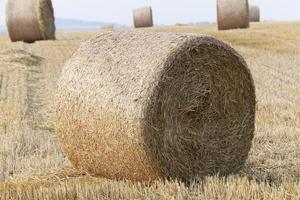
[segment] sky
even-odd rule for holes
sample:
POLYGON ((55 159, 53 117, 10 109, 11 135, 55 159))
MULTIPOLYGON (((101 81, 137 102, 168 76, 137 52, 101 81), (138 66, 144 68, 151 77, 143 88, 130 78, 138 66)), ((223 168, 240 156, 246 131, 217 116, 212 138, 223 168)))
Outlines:
MULTIPOLYGON (((132 24, 132 9, 136 7, 145 6, 152 6, 154 21, 155 24, 172 24, 179 23, 212 22, 216 22, 216 0, 52 0, 55 11, 55 16, 59 18, 65 18, 114 23, 130 25, 132 24)), ((300 20, 300 0, 249 0, 249 4, 259 5, 261 10, 261 20, 300 20)), ((5 24, 5 0, 0 0, 0 24, 5 24)))

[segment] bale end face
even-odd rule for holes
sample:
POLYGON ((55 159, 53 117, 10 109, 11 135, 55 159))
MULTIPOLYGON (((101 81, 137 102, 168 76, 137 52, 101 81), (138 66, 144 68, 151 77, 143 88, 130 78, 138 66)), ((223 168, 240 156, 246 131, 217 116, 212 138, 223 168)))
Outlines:
POLYGON ((52 4, 52 0, 37 0, 39 1, 38 6, 38 16, 39 21, 40 29, 43 35, 43 39, 46 40, 54 40, 56 39, 55 34, 56 29, 55 24, 54 9, 52 4))
POLYGON ((78 50, 64 67, 59 83, 56 100, 56 114, 55 131, 60 140, 63 150, 76 167, 94 174, 110 178, 149 181, 159 178, 174 178, 188 182, 195 178, 218 173, 224 175, 237 172, 243 167, 252 143, 255 118, 255 90, 251 75, 244 60, 231 48, 225 44, 210 37, 167 33, 151 33, 135 31, 104 32, 86 43, 78 50))

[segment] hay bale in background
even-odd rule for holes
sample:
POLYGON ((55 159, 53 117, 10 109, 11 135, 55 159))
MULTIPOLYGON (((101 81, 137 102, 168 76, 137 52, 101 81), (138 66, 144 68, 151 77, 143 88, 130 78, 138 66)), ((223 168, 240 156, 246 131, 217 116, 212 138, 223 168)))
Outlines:
POLYGON ((260 8, 257 6, 253 6, 255 5, 251 6, 250 5, 249 12, 249 21, 252 22, 260 22, 260 8))
POLYGON ((188 24, 180 23, 176 23, 175 26, 188 26, 188 24))
POLYGON ((168 33, 152 33, 136 31, 116 31, 114 32, 105 32, 85 43, 81 47, 64 66, 58 85, 55 101, 54 127, 64 152, 76 168, 98 175, 111 178, 146 181, 158 178, 177 178, 187 182, 193 178, 218 173, 222 175, 237 172, 244 164, 251 146, 254 131, 255 113, 255 91, 252 78, 245 62, 238 53, 225 44, 211 37, 168 33))
POLYGON ((248 28, 249 26, 249 9, 248 0, 217 0, 217 14, 218 28, 219 30, 223 30, 239 28, 248 28))
POLYGON ((133 10, 134 26, 135 28, 146 27, 152 27, 153 25, 153 21, 152 8, 150 7, 143 7, 141 8, 137 8, 133 10))
POLYGON ((11 41, 15 42, 16 41, 33 42, 37 40, 44 40, 55 39, 55 34, 54 13, 52 4, 51 0, 7 0, 6 7, 6 21, 7 27, 11 41))
POLYGON ((112 24, 105 24, 101 26, 101 30, 108 31, 110 31, 114 29, 114 25, 112 24))

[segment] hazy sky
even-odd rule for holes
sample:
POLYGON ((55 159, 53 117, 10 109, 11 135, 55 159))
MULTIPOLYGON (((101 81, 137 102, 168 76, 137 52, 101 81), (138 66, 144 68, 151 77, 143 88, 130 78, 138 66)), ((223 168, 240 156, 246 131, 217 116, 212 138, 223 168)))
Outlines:
MULTIPOLYGON (((206 21, 212 22, 216 22, 216 0, 52 0, 55 8, 55 16, 61 18, 67 18, 108 22, 112 22, 129 25, 132 24, 132 9, 135 7, 152 5, 155 24, 174 24, 178 22, 182 23, 206 21)), ((261 16, 262 20, 300 20, 300 0, 249 0, 249 3, 259 5, 261 9, 261 16)), ((0 0, 0 24, 5 24, 5 0, 0 0)))

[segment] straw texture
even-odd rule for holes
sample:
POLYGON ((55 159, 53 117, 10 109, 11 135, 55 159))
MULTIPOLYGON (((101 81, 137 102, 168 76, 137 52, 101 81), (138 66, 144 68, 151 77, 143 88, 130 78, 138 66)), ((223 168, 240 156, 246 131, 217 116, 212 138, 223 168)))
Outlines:
POLYGON ((248 28, 249 26, 249 9, 248 0, 217 0, 217 12, 218 28, 219 30, 223 30, 239 28, 248 28))
MULTIPOLYGON (((33 118, 39 112, 35 109, 37 106, 39 98, 34 92, 40 85, 40 81, 36 79, 39 67, 43 62, 43 58, 40 57, 21 49, 9 49, 11 50, 0 51, 0 122, 0 133, 10 134, 18 133, 21 131, 25 132, 29 129, 31 132, 35 125, 33 118)), ((39 122, 42 122, 41 118, 39 122)))
POLYGON ((250 22, 260 22, 260 8, 257 6, 253 6, 255 5, 251 6, 250 5, 249 12, 249 18, 250 22))
POLYGON ((60 141, 63 151, 77 168, 103 177, 141 181, 149 181, 159 178, 177 178, 187 182, 194 178, 217 173, 223 175, 239 171, 247 158, 253 138, 255 113, 255 91, 252 78, 245 62, 238 53, 224 43, 210 37, 195 35, 186 35, 170 33, 152 33, 136 31, 117 31, 103 33, 83 44, 80 48, 64 66, 58 85, 55 101, 55 131, 60 141))
POLYGON ((55 33, 54 14, 51 0, 7 0, 6 7, 6 21, 7 27, 11 41, 15 42, 16 41, 33 42, 37 40, 42 40, 55 39, 55 33))
POLYGON ((137 8, 133 10, 133 12, 134 24, 135 28, 146 27, 152 27, 153 25, 153 21, 152 8, 150 7, 144 7, 140 8, 137 8))

